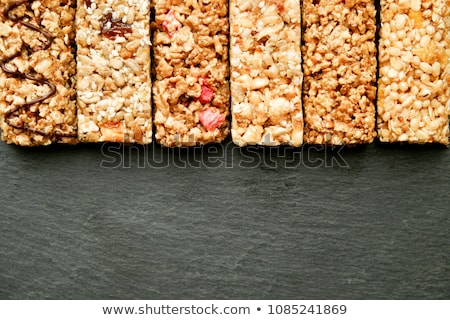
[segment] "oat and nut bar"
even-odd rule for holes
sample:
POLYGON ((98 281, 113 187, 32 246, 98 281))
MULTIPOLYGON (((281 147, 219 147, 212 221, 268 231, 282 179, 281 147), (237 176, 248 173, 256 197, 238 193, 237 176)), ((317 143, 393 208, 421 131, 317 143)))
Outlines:
POLYGON ((36 146, 47 145, 55 142, 68 143, 77 143, 75 74, 76 66, 74 54, 74 27, 75 7, 74 0, 63 0, 59 1, 47 0, 36 1, 24 0, 0 0, 0 125, 3 141, 23 146, 36 146))
POLYGON ((156 130, 155 136, 157 141, 164 146, 189 146, 220 142, 224 140, 229 134, 229 81, 228 50, 229 46, 228 33, 228 0, 210 0, 206 1, 190 0, 183 1, 177 0, 152 0, 155 12, 155 21, 152 27, 153 32, 154 68, 153 98, 155 111, 154 121, 156 130))
POLYGON ((304 81, 305 143, 314 144, 345 145, 371 143, 376 135, 375 127, 376 71, 377 67, 375 38, 376 32, 376 12, 374 0, 304 0, 302 9, 304 34, 302 46, 304 81))
POLYGON ((379 51, 378 111, 378 131, 380 142, 404 142, 421 144, 428 143, 436 143, 448 145, 449 141, 448 103, 450 98, 450 66, 449 62, 450 54, 449 38, 450 24, 450 0, 381 0, 381 23, 379 51))
POLYGON ((251 145, 279 145, 283 144, 299 146, 303 143, 303 119, 301 97, 302 76, 300 44, 301 40, 300 19, 300 0, 268 0, 264 1, 256 0, 230 0, 230 69, 232 124, 232 138, 234 143, 240 146, 251 145))
POLYGON ((151 83, 150 74, 150 0, 78 0, 78 5, 76 18, 77 68, 78 124, 79 140, 86 142, 116 142, 146 144, 150 143, 152 139, 151 83))

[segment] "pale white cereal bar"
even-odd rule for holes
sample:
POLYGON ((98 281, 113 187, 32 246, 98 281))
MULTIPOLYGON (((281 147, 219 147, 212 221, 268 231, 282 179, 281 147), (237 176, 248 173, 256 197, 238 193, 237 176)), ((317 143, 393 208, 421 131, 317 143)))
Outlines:
POLYGON ((53 1, 49 0, 34 1, 26 0, 0 0, 0 125, 3 141, 23 146, 34 146, 47 145, 55 142, 62 143, 77 143, 75 92, 74 86, 76 65, 74 54, 74 28, 75 6, 72 0, 53 1))
POLYGON ((378 111, 378 130, 380 142, 404 142, 421 144, 428 143, 436 143, 448 145, 449 141, 448 103, 450 98, 450 66, 449 62, 450 54, 449 38, 450 24, 450 0, 381 0, 381 25, 379 51, 378 111))
POLYGON ((371 143, 376 136, 375 125, 376 118, 375 114, 377 54, 375 42, 376 26, 376 12, 374 0, 304 0, 302 9, 304 34, 302 46, 304 81, 305 142, 313 144, 345 145, 371 143))
POLYGON ((299 147, 303 142, 303 120, 301 96, 302 78, 300 46, 301 47, 300 0, 230 0, 230 42, 232 135, 233 142, 240 146, 260 144, 261 145, 278 145, 285 144, 299 147))
POLYGON ((147 144, 152 140, 151 83, 150 74, 150 0, 78 0, 78 5, 76 18, 77 68, 78 122, 79 140, 86 142, 117 142, 147 144))
POLYGON ((206 1, 188 0, 184 1, 176 0, 153 0, 155 19, 153 26, 154 69, 155 79, 153 86, 153 97, 155 112, 154 122, 156 129, 155 135, 157 142, 165 146, 189 146, 220 142, 224 140, 229 134, 229 102, 228 27, 228 0, 210 0, 206 1))

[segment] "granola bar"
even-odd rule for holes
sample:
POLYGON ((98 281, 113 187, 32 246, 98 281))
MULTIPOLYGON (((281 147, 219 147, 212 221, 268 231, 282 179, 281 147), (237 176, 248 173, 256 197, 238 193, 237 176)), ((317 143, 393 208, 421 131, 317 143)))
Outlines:
POLYGON ((117 142, 147 144, 152 140, 151 85, 150 74, 150 5, 149 0, 78 0, 78 6, 76 18, 77 26, 76 36, 77 44, 77 79, 79 140, 87 142, 117 142))
POLYGON ((442 0, 381 0, 381 25, 379 51, 379 61, 380 65, 378 87, 378 129, 380 142, 438 143, 448 145, 449 141, 448 103, 450 98, 450 66, 449 62, 450 54, 449 38, 450 22, 450 1, 442 0))
POLYGON ((312 144, 322 144, 339 145, 371 143, 376 136, 375 127, 376 70, 377 66, 375 38, 376 28, 376 13, 374 0, 304 0, 302 9, 304 34, 302 49, 304 74, 305 142, 312 144))
POLYGON ((230 26, 231 32, 230 49, 231 79, 232 138, 234 143, 240 146, 257 144, 264 145, 277 145, 286 144, 300 147, 303 141, 303 119, 301 97, 302 77, 300 43, 301 39, 300 20, 300 0, 282 0, 230 0, 230 26))
POLYGON ((153 86, 153 97, 155 108, 155 114, 156 140, 164 146, 188 146, 219 142, 223 141, 229 134, 229 98, 228 33, 228 1, 222 0, 199 1, 195 0, 153 0, 155 15, 155 21, 152 27, 153 32, 154 66, 155 80, 153 86))
POLYGON ((77 143, 76 122, 76 104, 74 84, 74 78, 76 66, 74 55, 74 24, 75 8, 73 0, 52 1, 48 0, 35 1, 25 0, 0 0, 0 126, 2 133, 2 140, 6 142, 24 146, 34 146, 47 145, 55 142, 68 143, 77 143))

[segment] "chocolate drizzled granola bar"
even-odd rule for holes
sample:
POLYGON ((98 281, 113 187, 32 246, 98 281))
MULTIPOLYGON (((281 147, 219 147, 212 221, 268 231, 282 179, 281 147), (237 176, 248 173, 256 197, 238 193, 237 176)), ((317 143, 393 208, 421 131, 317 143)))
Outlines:
POLYGON ((76 127, 75 84, 74 29, 75 6, 73 0, 43 0, 39 1, 19 0, 0 0, 0 125, 3 141, 24 146, 32 146, 47 145, 54 142, 69 143, 77 143, 76 127))

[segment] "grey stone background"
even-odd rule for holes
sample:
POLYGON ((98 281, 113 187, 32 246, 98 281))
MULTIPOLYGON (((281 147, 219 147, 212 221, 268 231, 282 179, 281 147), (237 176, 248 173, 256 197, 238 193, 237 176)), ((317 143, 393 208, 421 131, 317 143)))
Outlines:
POLYGON ((5 299, 450 299, 450 150, 439 147, 389 146, 377 144, 359 148, 324 150, 318 147, 292 148, 236 148, 229 142, 222 145, 187 150, 103 145, 58 146, 38 149, 26 149, 0 143, 0 298, 5 299))

